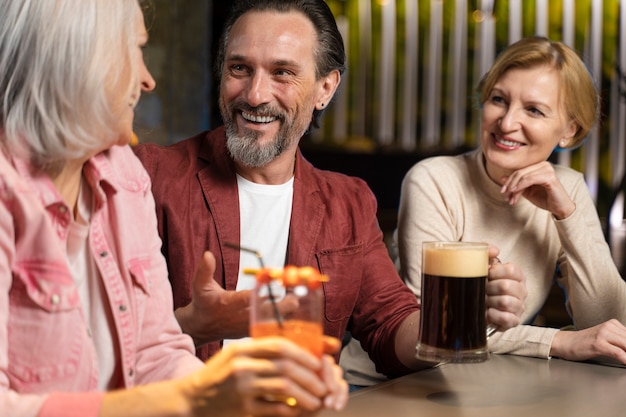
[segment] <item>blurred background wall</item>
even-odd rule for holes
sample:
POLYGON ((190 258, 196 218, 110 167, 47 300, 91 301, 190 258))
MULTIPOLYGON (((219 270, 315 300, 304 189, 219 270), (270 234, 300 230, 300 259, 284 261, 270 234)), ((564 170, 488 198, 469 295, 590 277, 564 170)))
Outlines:
MULTIPOLYGON (((302 142, 303 153, 319 167, 341 171, 365 178, 379 199, 381 226, 393 229, 402 176, 411 165, 428 155, 459 152, 476 146, 479 117, 473 89, 500 50, 522 37, 536 34, 562 41, 577 50, 587 65, 602 95, 602 119, 579 149, 553 155, 552 160, 583 172, 602 219, 609 218, 610 206, 614 207, 613 235, 625 235, 622 196, 615 193, 625 172, 626 125, 625 78, 622 70, 626 68, 626 0, 327 0, 343 33, 348 56, 348 68, 339 91, 323 118, 323 126, 302 142)), ((156 92, 143 96, 137 111, 136 131, 141 141, 169 144, 220 124, 217 106, 217 88, 212 68, 217 40, 231 2, 220 0, 153 0, 146 17, 151 39, 146 52, 148 66, 157 80, 156 92)))

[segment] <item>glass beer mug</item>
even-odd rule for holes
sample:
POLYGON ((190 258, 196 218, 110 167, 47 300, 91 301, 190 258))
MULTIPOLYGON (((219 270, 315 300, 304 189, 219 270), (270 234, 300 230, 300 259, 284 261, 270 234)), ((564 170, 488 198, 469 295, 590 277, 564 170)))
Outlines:
POLYGON ((488 359, 486 312, 485 307, 486 297, 485 293, 489 259, 487 243, 459 242, 424 242, 422 249, 422 277, 421 300, 422 306, 419 337, 416 354, 419 359, 441 362, 480 362, 488 359))

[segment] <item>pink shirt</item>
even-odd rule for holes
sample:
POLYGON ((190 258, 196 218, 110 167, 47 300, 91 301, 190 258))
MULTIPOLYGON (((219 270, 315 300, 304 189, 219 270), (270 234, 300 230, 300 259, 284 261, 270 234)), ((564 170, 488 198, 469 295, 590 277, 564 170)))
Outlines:
MULTIPOLYGON (((9 159, 0 151, 0 415, 16 417, 36 416, 49 417, 97 416, 103 394, 97 392, 98 371, 97 356, 80 301, 66 258, 66 239, 71 218, 68 208, 47 176, 32 173, 25 161, 9 159)), ((101 276, 108 299, 105 304, 112 314, 114 325, 111 331, 117 335, 115 348, 121 360, 116 373, 121 376, 116 386, 122 388, 182 376, 203 365, 195 356, 191 339, 182 333, 173 315, 172 296, 165 262, 160 252, 161 242, 158 236, 154 203, 150 190, 149 178, 129 147, 114 147, 94 157, 85 165, 84 175, 94 191, 95 200, 90 229, 89 245, 101 276)))

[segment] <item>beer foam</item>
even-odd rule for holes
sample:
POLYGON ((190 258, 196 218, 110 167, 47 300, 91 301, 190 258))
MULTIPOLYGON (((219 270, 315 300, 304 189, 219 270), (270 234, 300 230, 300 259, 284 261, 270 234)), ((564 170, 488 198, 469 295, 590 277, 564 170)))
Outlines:
POLYGON ((469 278, 474 277, 486 277, 488 268, 488 251, 486 246, 473 245, 447 244, 436 244, 432 246, 425 246, 423 249, 423 273, 430 275, 435 275, 449 277, 469 278))

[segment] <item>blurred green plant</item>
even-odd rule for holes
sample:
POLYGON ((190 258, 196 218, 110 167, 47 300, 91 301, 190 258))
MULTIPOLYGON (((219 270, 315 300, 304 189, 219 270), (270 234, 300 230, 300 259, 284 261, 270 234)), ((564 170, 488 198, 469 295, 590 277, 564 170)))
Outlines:
MULTIPOLYGON (((480 6, 485 2, 478 0, 395 0, 394 6, 396 11, 395 96, 400 97, 404 74, 406 36, 407 22, 407 2, 417 2, 418 10, 418 80, 415 93, 418 99, 413 121, 416 129, 415 150, 422 150, 424 116, 426 107, 433 105, 424 101, 424 75, 431 63, 427 42, 431 25, 441 25, 442 35, 440 107, 439 111, 440 135, 436 140, 439 149, 448 150, 457 141, 450 137, 451 84, 449 80, 452 72, 457 71, 450 62, 450 53, 456 8, 466 6, 467 28, 465 118, 464 137, 459 139, 464 146, 475 146, 479 120, 479 113, 474 99, 476 84, 481 76, 476 69, 479 28, 486 18, 493 17, 495 23, 493 37, 495 55, 509 44, 510 8, 512 0, 493 0, 493 16, 481 14, 480 6), (441 21, 431 21, 432 6, 442 7, 441 21)), ((400 149, 399 143, 381 145, 375 129, 377 119, 381 113, 381 102, 377 96, 377 87, 380 77, 380 61, 382 54, 382 11, 393 0, 326 0, 335 16, 344 20, 348 26, 346 41, 348 57, 348 70, 344 76, 345 111, 336 113, 330 109, 324 119, 324 125, 319 139, 329 146, 351 147, 353 142, 366 143, 363 150, 400 149), (338 114, 348 118, 344 122, 347 127, 346 138, 333 138, 332 127, 338 114)), ((606 193, 615 181, 609 136, 614 123, 607 116, 611 98, 609 93, 616 68, 619 35, 619 0, 603 0, 602 35, 601 73, 597 77, 602 98, 603 108, 599 125, 599 193, 606 193)), ((587 62, 589 58, 592 0, 577 0, 570 3, 574 8, 574 47, 587 62)), ((547 36, 554 40, 563 40, 563 9, 565 0, 550 0, 542 4, 547 4, 547 36)), ((537 34, 537 0, 522 0, 521 5, 521 36, 537 34)), ((584 146, 571 152, 571 167, 585 172, 584 146)), ((395 111, 395 130, 400 130, 401 112, 395 111)), ((402 105, 398 98, 394 104, 396 110, 402 105)))

